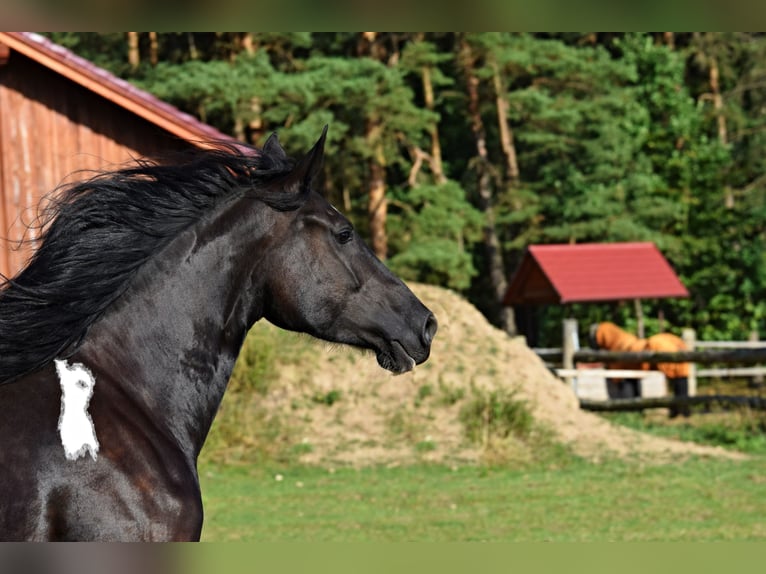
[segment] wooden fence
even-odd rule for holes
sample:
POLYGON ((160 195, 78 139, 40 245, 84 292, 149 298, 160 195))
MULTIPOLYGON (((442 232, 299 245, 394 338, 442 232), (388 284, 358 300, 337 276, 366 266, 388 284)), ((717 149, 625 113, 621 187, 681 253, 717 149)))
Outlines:
POLYGON ((705 377, 734 377, 751 378, 756 383, 762 383, 766 370, 766 342, 760 341, 753 335, 749 341, 698 341, 693 329, 685 329, 682 337, 690 350, 670 353, 649 351, 629 353, 580 348, 576 320, 566 319, 562 325, 563 343, 561 348, 533 349, 561 377, 572 386, 583 407, 592 410, 635 410, 645 408, 655 408, 683 402, 691 404, 717 401, 723 403, 746 404, 754 408, 766 408, 766 401, 749 397, 716 396, 712 397, 697 397, 697 379, 705 377), (691 362, 689 381, 689 400, 678 400, 672 397, 662 396, 666 392, 657 390, 657 371, 631 371, 602 368, 575 368, 577 364, 598 363, 608 364, 613 362, 658 364, 657 363, 691 362), (582 394, 579 383, 582 379, 590 381, 600 378, 604 380, 612 378, 636 378, 653 385, 652 396, 644 396, 639 399, 623 399, 611 401, 595 400, 582 394), (716 365, 699 369, 698 365, 716 365))
POLYGON ((684 397, 682 398, 669 396, 663 397, 645 397, 603 401, 605 400, 580 399, 580 405, 582 409, 598 412, 633 411, 638 411, 655 408, 670 408, 671 406, 709 404, 714 403, 725 405, 737 405, 759 410, 766 410, 766 398, 754 396, 718 395, 705 395, 703 396, 684 397))

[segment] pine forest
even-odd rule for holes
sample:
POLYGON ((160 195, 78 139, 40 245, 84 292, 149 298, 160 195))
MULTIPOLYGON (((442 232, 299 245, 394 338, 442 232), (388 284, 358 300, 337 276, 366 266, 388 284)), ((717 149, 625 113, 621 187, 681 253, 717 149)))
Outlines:
MULTIPOLYGON (((446 286, 463 294, 497 326, 517 334, 517 314, 500 303, 509 279, 529 244, 635 241, 654 241, 691 293, 688 299, 643 301, 648 333, 653 332, 661 312, 666 330, 694 327, 701 339, 746 339, 753 330, 766 337, 766 234, 766 35, 753 33, 185 33, 49 33, 54 41, 240 140, 259 146, 275 130, 288 152, 298 156, 312 145, 326 123, 330 125, 323 179, 328 198, 349 217, 377 254, 404 279, 446 286)), ((542 328, 536 345, 554 345, 560 340, 560 318, 570 312, 583 322, 609 319, 630 326, 635 310, 628 304, 592 304, 566 308, 551 306, 536 310, 542 328)))

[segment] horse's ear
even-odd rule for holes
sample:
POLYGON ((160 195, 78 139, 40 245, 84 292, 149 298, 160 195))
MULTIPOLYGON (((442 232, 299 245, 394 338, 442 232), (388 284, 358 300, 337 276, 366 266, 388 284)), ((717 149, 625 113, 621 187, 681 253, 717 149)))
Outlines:
POLYGON ((320 172, 323 166, 324 148, 328 127, 326 124, 319 139, 312 148, 300 161, 293 170, 292 175, 302 183, 308 187, 315 178, 320 172))
POLYGON ((276 132, 273 132, 266 141, 263 147, 263 151, 264 155, 282 160, 288 159, 286 153, 279 142, 278 137, 276 132))

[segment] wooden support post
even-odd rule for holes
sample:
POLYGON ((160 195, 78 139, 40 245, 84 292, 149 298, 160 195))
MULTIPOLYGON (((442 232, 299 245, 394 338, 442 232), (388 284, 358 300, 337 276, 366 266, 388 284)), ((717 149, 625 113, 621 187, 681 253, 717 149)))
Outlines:
POLYGON ((644 317, 643 311, 642 304, 640 299, 634 299, 634 305, 637 323, 637 338, 641 339, 645 338, 645 334, 644 317))
MULTIPOLYGON (((764 379, 763 375, 754 375, 750 381, 750 387, 759 387, 763 385, 764 379)), ((752 342, 759 342, 759 334, 757 330, 752 330, 749 335, 748 340, 752 342)))
MULTIPOLYGON (((682 331, 682 339, 690 351, 694 351, 696 346, 696 331, 692 328, 684 328, 682 331)), ((692 362, 690 365, 688 380, 688 390, 689 396, 696 396, 697 392, 696 364, 692 362)))
MULTIPOLYGON (((562 365, 564 369, 574 369, 574 354, 579 348, 578 324, 576 319, 564 319, 562 323, 562 365)), ((576 381, 576 377, 566 377, 565 380, 573 389, 577 394, 576 381)))

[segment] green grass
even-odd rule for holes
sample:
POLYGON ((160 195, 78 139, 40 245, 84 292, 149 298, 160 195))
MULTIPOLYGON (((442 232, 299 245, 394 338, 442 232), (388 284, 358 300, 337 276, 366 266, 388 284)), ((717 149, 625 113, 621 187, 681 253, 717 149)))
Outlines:
POLYGON ((598 465, 576 460, 551 468, 513 470, 478 467, 449 468, 437 466, 325 470, 320 468, 304 467, 268 471, 261 467, 204 465, 200 470, 206 514, 202 540, 215 541, 598 541, 741 541, 766 539, 766 459, 757 458, 747 461, 691 460, 681 464, 653 467, 612 461, 598 465))
MULTIPOLYGON (((313 451, 314 446, 301 439, 300 420, 268 411, 262 398, 274 390, 281 365, 301 365, 300 373, 310 373, 315 354, 309 340, 257 325, 249 336, 201 460, 200 472, 206 513, 203 541, 430 541, 745 541, 766 539, 766 414, 746 410, 697 413, 689 419, 672 419, 658 413, 609 415, 611 421, 651 433, 735 449, 754 455, 749 461, 695 460, 655 467, 611 460, 596 465, 576 458, 547 431, 536 424, 526 404, 518 400, 512 391, 484 391, 472 385, 461 386, 439 378, 418 386, 413 409, 398 409, 386 420, 380 443, 405 443, 424 456, 439 447, 439 434, 425 438, 418 417, 426 407, 456 407, 467 439, 482 446, 482 464, 452 469, 443 465, 330 470, 298 465, 299 456, 313 451)), ((305 402, 318 409, 343 409, 353 396, 332 388, 306 397, 305 402)))
POLYGON ((662 414, 658 415, 650 413, 616 413, 602 415, 607 419, 614 423, 629 427, 639 431, 659 436, 721 447, 756 455, 766 455, 766 413, 744 409, 728 410, 670 420, 662 414))

